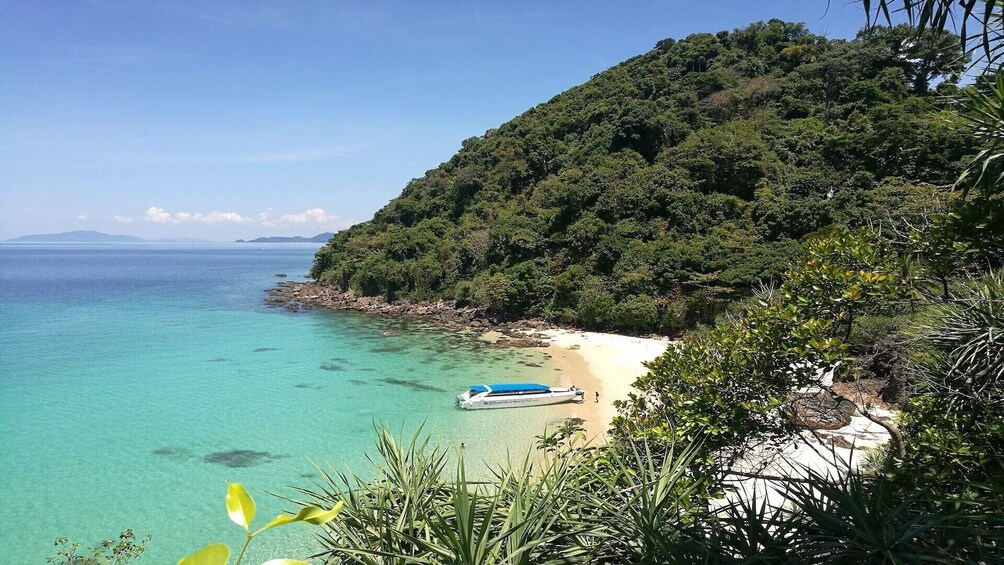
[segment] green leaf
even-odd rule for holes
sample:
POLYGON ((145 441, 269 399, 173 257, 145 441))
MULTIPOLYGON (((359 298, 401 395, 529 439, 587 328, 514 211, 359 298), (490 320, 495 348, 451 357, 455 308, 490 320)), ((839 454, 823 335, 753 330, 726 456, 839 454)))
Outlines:
POLYGON ((227 565, 230 555, 230 549, 226 544, 220 543, 209 545, 185 557, 178 561, 177 565, 227 565))
POLYGON ((230 518, 233 522, 247 530, 254 517, 255 511, 255 504, 253 500, 244 488, 240 483, 228 483, 228 488, 226 496, 226 506, 230 518))
POLYGON ((315 506, 307 506, 301 509, 295 516, 286 514, 278 516, 253 534, 255 535, 268 529, 296 522, 305 522, 317 525, 323 524, 334 518, 340 511, 344 505, 344 501, 339 501, 332 509, 327 511, 315 506))

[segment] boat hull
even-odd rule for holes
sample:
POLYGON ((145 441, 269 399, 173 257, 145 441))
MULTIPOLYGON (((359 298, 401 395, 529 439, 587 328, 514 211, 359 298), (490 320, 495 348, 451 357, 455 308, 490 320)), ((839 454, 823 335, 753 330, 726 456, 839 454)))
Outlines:
POLYGON ((528 395, 495 395, 491 396, 481 395, 470 396, 468 392, 457 396, 457 407, 464 409, 483 409, 506 408, 547 405, 571 402, 581 402, 583 398, 583 390, 553 390, 547 393, 528 395))

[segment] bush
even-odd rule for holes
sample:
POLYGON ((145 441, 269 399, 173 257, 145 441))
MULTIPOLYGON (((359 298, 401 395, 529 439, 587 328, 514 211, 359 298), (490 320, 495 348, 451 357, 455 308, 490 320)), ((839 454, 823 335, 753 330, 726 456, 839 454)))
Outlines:
POLYGON ((647 295, 638 295, 621 302, 616 307, 614 317, 616 325, 622 329, 635 332, 647 332, 654 329, 658 320, 658 311, 655 301, 647 295))
POLYGON ((588 328, 601 328, 608 325, 614 319, 615 301, 612 295, 596 286, 591 286, 580 293, 576 314, 579 321, 588 328))

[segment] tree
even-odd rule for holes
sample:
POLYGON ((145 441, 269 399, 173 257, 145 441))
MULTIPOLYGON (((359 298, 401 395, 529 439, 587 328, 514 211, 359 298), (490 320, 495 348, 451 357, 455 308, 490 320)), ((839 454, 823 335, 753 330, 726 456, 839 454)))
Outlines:
POLYGON ((851 231, 838 229, 809 243, 804 257, 785 275, 783 285, 704 334, 689 335, 679 344, 648 365, 649 373, 638 379, 628 400, 619 404, 620 414, 614 425, 619 437, 693 442, 701 438, 708 455, 731 461, 741 458, 753 445, 782 446, 791 440, 799 430, 791 403, 792 391, 818 382, 819 376, 847 358, 847 341, 857 315, 878 312, 906 296, 907 284, 894 251, 875 233, 867 230, 851 231))

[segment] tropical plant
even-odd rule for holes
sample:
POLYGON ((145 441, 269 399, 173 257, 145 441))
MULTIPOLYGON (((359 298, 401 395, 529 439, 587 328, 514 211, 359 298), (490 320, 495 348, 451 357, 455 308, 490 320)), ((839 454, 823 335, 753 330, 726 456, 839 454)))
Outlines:
POLYGON ((378 431, 377 448, 381 458, 375 462, 376 478, 369 480, 339 472, 321 472, 324 480, 313 489, 299 489, 309 498, 323 505, 335 500, 345 500, 344 518, 326 527, 322 542, 327 548, 321 555, 331 559, 355 563, 462 563, 466 564, 499 563, 544 563, 560 555, 568 559, 583 553, 572 542, 582 529, 566 521, 567 494, 574 458, 555 458, 542 463, 534 463, 529 455, 519 464, 495 470, 492 481, 470 481, 463 457, 458 457, 452 479, 446 474, 447 453, 441 449, 428 447, 428 437, 422 437, 420 429, 404 447, 385 428, 378 431))
MULTIPOLYGON (((253 538, 267 530, 292 523, 301 522, 317 525, 325 524, 334 518, 344 505, 341 501, 335 502, 331 510, 324 510, 315 506, 306 505, 295 515, 281 514, 261 528, 252 532, 250 527, 255 515, 255 502, 240 483, 229 483, 225 500, 229 519, 245 530, 246 539, 239 553, 234 565, 240 565, 247 549, 253 538)), ((231 551, 227 544, 217 543, 207 546, 179 560, 177 565, 227 565, 230 559, 231 551)), ((306 561, 292 559, 272 559, 262 565, 309 565, 306 561)))
MULTIPOLYGON (((915 386, 903 416, 903 431, 908 444, 905 460, 897 466, 903 479, 933 486, 948 483, 955 485, 958 478, 964 478, 977 485, 989 482, 1004 483, 1004 275, 998 272, 959 286, 953 294, 953 300, 935 308, 920 329, 919 350, 913 363, 915 386)), ((973 493, 966 489, 958 492, 946 492, 946 496, 969 498, 973 493)))
POLYGON ((979 55, 988 69, 999 63, 1004 54, 1004 21, 1000 18, 1004 3, 1000 0, 860 0, 870 24, 883 20, 891 24, 894 12, 904 15, 912 26, 921 31, 926 30, 943 31, 951 27, 957 27, 963 42, 979 55))

